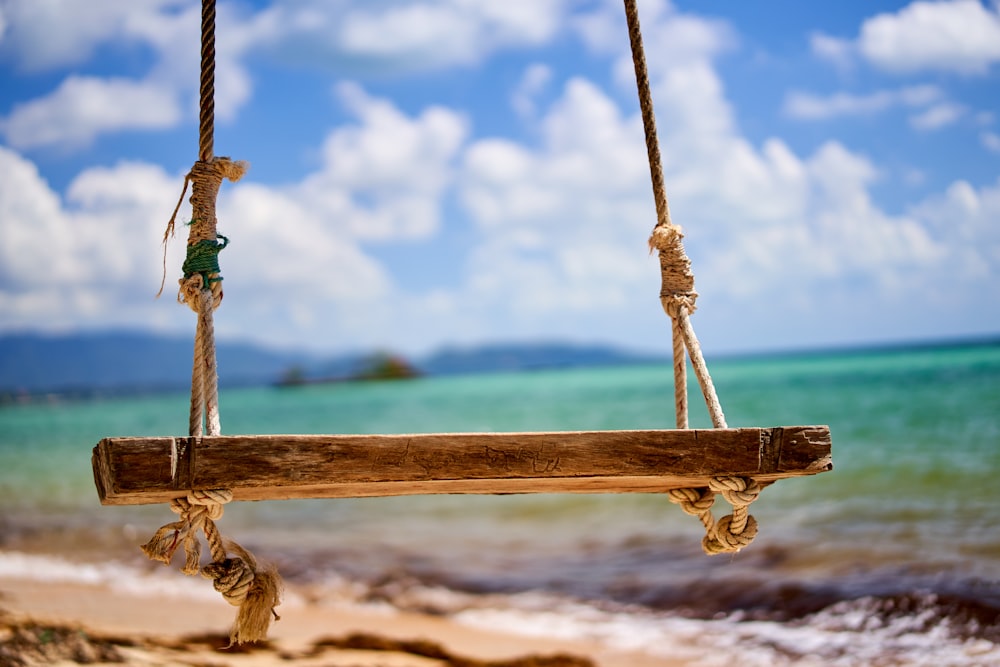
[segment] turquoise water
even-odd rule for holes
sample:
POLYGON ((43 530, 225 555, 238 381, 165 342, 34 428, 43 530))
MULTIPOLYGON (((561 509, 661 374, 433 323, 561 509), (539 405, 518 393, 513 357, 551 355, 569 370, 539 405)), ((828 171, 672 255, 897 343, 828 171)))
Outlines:
MULTIPOLYGON (((1000 641, 1000 344, 713 361, 709 364, 730 426, 828 424, 833 434, 835 471, 810 478, 784 480, 767 489, 753 508, 762 528, 755 543, 735 557, 704 557, 700 551, 700 525, 658 495, 540 496, 491 497, 463 496, 245 503, 228 507, 222 529, 276 563, 291 581, 306 584, 339 576, 366 586, 369 593, 405 605, 386 588, 440 587, 474 596, 541 591, 601 605, 634 605, 649 611, 700 618, 761 619, 787 629, 845 604, 873 604, 875 616, 888 618, 905 606, 916 616, 942 619, 959 641, 1000 641)), ((376 433, 670 428, 674 419, 669 365, 644 366, 433 378, 405 382, 246 389, 222 392, 223 433, 376 433)), ((162 507, 100 508, 90 473, 90 448, 104 436, 184 434, 188 397, 178 394, 118 398, 75 403, 48 402, 0 407, 0 550, 128 559, 145 536, 173 516, 162 507)), ((710 426, 694 387, 691 425, 710 426)), ((938 657, 936 664, 969 664, 938 657)))

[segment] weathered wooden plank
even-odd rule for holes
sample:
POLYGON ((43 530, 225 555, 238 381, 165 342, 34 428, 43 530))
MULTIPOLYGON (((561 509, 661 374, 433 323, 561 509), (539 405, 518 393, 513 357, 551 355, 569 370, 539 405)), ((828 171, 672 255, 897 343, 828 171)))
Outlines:
POLYGON ((229 488, 237 500, 378 496, 451 493, 456 494, 661 492, 673 488, 707 485, 710 476, 750 476, 767 483, 785 477, 817 474, 832 469, 830 431, 825 425, 767 428, 504 433, 376 435, 242 435, 195 437, 105 438, 93 450, 93 468, 101 503, 111 505, 164 503, 194 488, 229 488))

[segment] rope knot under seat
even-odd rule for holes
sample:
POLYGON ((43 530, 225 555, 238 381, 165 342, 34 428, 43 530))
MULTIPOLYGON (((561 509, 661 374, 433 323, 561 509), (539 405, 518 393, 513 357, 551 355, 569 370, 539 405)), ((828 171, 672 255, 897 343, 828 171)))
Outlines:
POLYGON ((733 506, 747 506, 756 500, 761 491, 760 485, 754 479, 739 477, 714 477, 710 482, 710 489, 714 492, 720 494, 733 506))
POLYGON ((204 566, 201 570, 202 576, 213 580, 214 588, 223 595, 227 602, 234 606, 239 606, 245 599, 254 580, 254 571, 245 561, 239 558, 227 558, 220 561, 215 561, 204 566))
POLYGON ((748 506, 757 499, 761 490, 760 484, 753 479, 738 477, 716 477, 711 480, 708 488, 692 488, 670 489, 667 494, 670 501, 679 505, 685 513, 699 518, 705 528, 706 533, 702 543, 704 552, 710 555, 737 552, 751 543, 758 531, 758 526, 754 517, 749 514, 748 506), (733 506, 733 512, 716 521, 711 512, 716 494, 720 495, 733 506))
POLYGON ((738 520, 736 513, 724 516, 716 524, 714 538, 720 546, 719 552, 738 552, 750 544, 756 536, 758 531, 758 525, 756 519, 748 513, 744 513, 742 520, 738 520))
POLYGON ((679 505, 684 512, 693 516, 700 516, 711 509, 714 504, 715 499, 714 494, 707 488, 683 488, 679 489, 673 489, 668 492, 668 496, 671 501, 679 505))
POLYGON ((257 641, 265 638, 272 617, 278 619, 274 609, 280 602, 281 583, 276 571, 270 568, 259 568, 255 559, 251 553, 233 541, 224 542, 214 522, 222 517, 224 504, 233 500, 233 493, 226 489, 191 490, 187 496, 172 500, 169 508, 181 518, 177 521, 165 525, 141 548, 148 558, 169 564, 178 548, 183 546, 185 553, 185 563, 181 571, 189 575, 199 574, 213 580, 213 585, 231 605, 240 607, 230 636, 231 644, 257 641), (211 554, 211 562, 201 567, 201 545, 198 539, 198 531, 203 533, 211 554))

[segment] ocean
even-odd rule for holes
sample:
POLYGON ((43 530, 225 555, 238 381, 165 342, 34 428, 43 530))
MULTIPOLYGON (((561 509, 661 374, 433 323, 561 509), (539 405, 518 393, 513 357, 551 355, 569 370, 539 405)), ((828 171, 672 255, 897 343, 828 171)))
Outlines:
MULTIPOLYGON (((659 494, 478 496, 440 496, 235 503, 227 506, 220 530, 278 567, 293 591, 340 604, 383 605, 449 616, 462 623, 565 638, 582 637, 713 665, 869 666, 875 665, 1000 666, 1000 343, 708 360, 730 427, 829 424, 833 437, 834 471, 813 477, 783 480, 765 489, 751 509, 761 526, 755 542, 736 555, 704 556, 700 547, 702 526, 659 494)), ((174 517, 165 506, 101 507, 94 489, 90 464, 91 448, 104 436, 183 435, 187 425, 187 395, 161 394, 74 401, 56 398, 0 407, 0 576, 100 582, 124 588, 158 587, 167 594, 216 596, 206 581, 146 562, 136 547, 174 517)), ((220 398, 223 433, 393 433, 671 428, 673 420, 670 364, 643 365, 224 391, 220 398)), ((709 427, 709 419, 693 387, 692 427, 709 427)))

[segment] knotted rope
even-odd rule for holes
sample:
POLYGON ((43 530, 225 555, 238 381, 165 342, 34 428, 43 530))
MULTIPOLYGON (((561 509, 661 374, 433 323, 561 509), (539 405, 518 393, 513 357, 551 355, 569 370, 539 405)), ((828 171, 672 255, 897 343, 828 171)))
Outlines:
POLYGON ((730 552, 737 552, 751 543, 758 531, 758 525, 753 516, 749 514, 748 507, 759 495, 761 488, 757 482, 751 479, 739 477, 716 477, 711 480, 708 488, 687 488, 668 490, 668 497, 671 502, 679 505, 684 512, 699 519, 705 528, 706 534, 702 541, 702 547, 705 553, 711 555, 730 552), (722 495, 733 507, 733 512, 716 521, 711 512, 716 494, 722 495))
MULTIPOLYGON (((213 156, 214 130, 215 0, 204 0, 202 8, 202 54, 199 158, 186 176, 180 197, 164 233, 164 282, 166 267, 166 245, 173 235, 178 212, 190 183, 192 216, 182 277, 179 281, 178 301, 187 304, 198 316, 195 339, 188 435, 195 437, 221 435, 221 425, 218 406, 218 381, 213 314, 222 302, 223 294, 218 255, 228 244, 228 239, 217 232, 216 200, 223 180, 237 181, 246 173, 247 163, 213 156)), ((186 497, 172 500, 171 509, 181 520, 162 526, 142 549, 149 558, 169 564, 178 547, 183 545, 186 557, 182 572, 188 575, 198 573, 213 580, 215 588, 239 611, 230 636, 231 644, 264 640, 280 596, 281 582, 274 568, 259 568, 253 555, 234 542, 224 543, 215 523, 223 515, 223 504, 232 500, 232 492, 223 490, 191 490, 186 497), (203 534, 210 548, 212 561, 201 568, 199 532, 203 534)))
POLYGON ((147 557, 169 565, 177 549, 183 546, 185 554, 185 563, 181 571, 188 575, 198 574, 213 580, 213 585, 231 605, 239 607, 236 621, 230 633, 230 645, 265 639, 272 618, 280 618, 273 609, 280 603, 281 581, 273 568, 259 568, 253 555, 232 541, 224 542, 214 522, 223 516, 223 505, 233 498, 229 490, 203 490, 190 492, 186 497, 173 499, 170 509, 180 516, 179 520, 162 526, 142 548, 147 557), (210 550, 211 562, 202 567, 199 532, 203 534, 210 550))
MULTIPOLYGON (((686 367, 688 357, 696 374, 714 428, 727 428, 724 415, 690 318, 695 309, 697 296, 690 260, 684 251, 682 229, 672 223, 664 185, 662 162, 636 0, 624 0, 625 9, 644 131, 657 219, 649 241, 650 249, 658 251, 661 271, 661 305, 671 319, 674 379, 675 410, 677 429, 689 428, 686 367)), ((702 548, 709 554, 739 550, 751 541, 757 530, 756 522, 745 509, 761 490, 755 481, 742 478, 716 478, 709 489, 680 489, 669 492, 670 500, 681 505, 685 512, 699 518, 707 529, 702 548), (734 507, 733 513, 715 522, 710 511, 716 493, 721 493, 734 507)))

